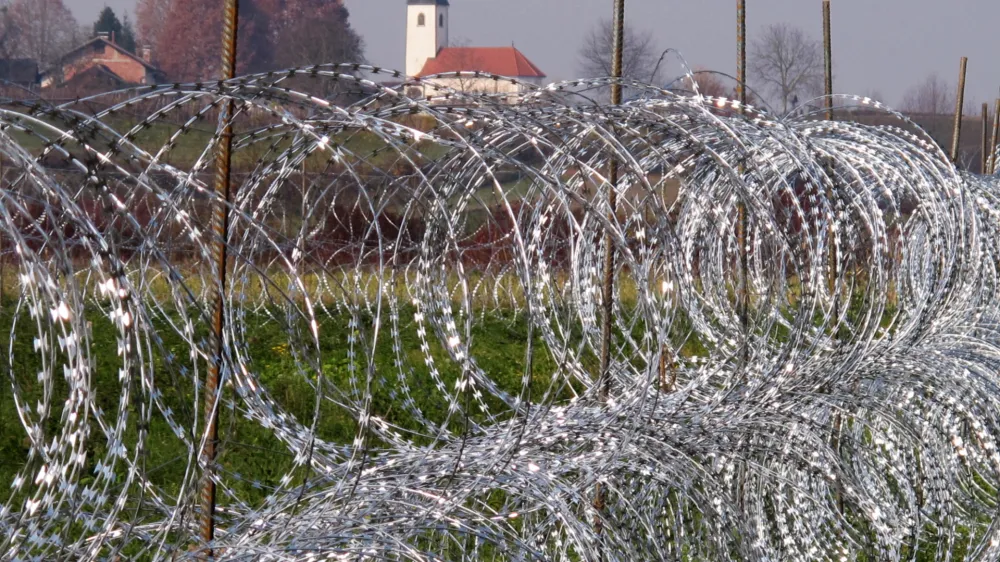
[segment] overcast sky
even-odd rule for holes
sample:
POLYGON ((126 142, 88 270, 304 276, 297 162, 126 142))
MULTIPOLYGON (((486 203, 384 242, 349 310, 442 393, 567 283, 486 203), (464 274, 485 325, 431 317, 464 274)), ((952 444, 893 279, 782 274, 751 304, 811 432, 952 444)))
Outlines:
MULTIPOLYGON (((998 96, 1000 73, 994 57, 1000 50, 1000 33, 995 32, 995 23, 1000 20, 1000 3, 996 0, 832 0, 835 91, 864 94, 879 91, 888 103, 897 104, 907 89, 934 71, 953 84, 957 79, 960 56, 970 57, 967 96, 979 102, 991 101, 998 96)), ((513 43, 554 80, 572 78, 578 74, 577 50, 585 33, 598 19, 610 16, 613 0, 451 0, 451 38, 461 38, 476 46, 504 46, 513 43)), ((628 24, 654 32, 660 48, 672 47, 680 50, 689 64, 730 73, 735 71, 735 3, 731 0, 627 0, 628 24)), ((403 68, 406 0, 344 0, 351 13, 353 25, 364 38, 369 61, 386 67, 403 68)), ((751 40, 755 32, 769 23, 787 22, 821 38, 821 0, 748 0, 748 30, 751 40)), ((106 4, 119 11, 134 10, 135 0, 65 0, 82 22, 94 20, 99 9, 106 4)))

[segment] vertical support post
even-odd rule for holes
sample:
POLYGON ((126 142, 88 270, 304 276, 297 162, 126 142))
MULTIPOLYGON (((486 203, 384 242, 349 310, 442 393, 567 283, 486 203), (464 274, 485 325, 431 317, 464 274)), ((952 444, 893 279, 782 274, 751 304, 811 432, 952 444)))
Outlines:
MULTIPOLYGON (((606 401, 609 395, 611 382, 610 371, 611 337, 613 318, 614 280, 615 257, 612 237, 609 231, 605 236, 605 246, 602 301, 603 312, 599 391, 601 402, 606 401)), ((625 0, 614 0, 613 56, 612 63, 612 78, 617 79, 612 85, 611 96, 613 105, 620 105, 622 101, 622 86, 620 82, 623 70, 624 16, 625 0)), ((609 214, 609 221, 616 221, 617 196, 617 187, 619 171, 618 161, 612 158, 609 164, 609 180, 610 186, 608 198, 609 214)))
MULTIPOLYGON (((201 462, 204 471, 201 494, 200 538, 206 546, 203 559, 208 560, 215 558, 209 545, 214 540, 216 491, 213 475, 217 451, 220 389, 220 375, 223 365, 223 332, 229 220, 229 205, 232 199, 231 166, 233 133, 232 120, 235 113, 235 103, 230 99, 224 103, 220 117, 222 129, 216 154, 215 201, 212 219, 213 244, 216 290, 213 307, 211 342, 211 357, 204 388, 205 398, 205 427, 206 437, 201 462)), ((239 9, 238 0, 223 0, 224 12, 223 19, 221 80, 231 80, 235 75, 237 36, 239 9)))
MULTIPOLYGON (((737 253, 741 275, 738 281, 737 292, 737 306, 742 334, 740 361, 740 367, 745 374, 749 362, 750 346, 749 301, 749 262, 747 246, 747 233, 749 229, 749 223, 745 205, 742 201, 737 201, 737 253)), ((747 100, 746 81, 747 77, 746 54, 746 0, 737 0, 737 96, 739 103, 739 114, 744 115, 747 100)), ((741 469, 737 476, 737 505, 740 510, 745 509, 744 498, 746 475, 741 469)), ((746 167, 740 162, 737 167, 741 182, 746 167)))
POLYGON ((743 113, 747 98, 746 91, 746 21, 745 0, 737 0, 737 97, 740 104, 740 113, 743 113))
MULTIPOLYGON (((749 228, 748 218, 744 203, 740 202, 738 206, 737 242, 741 273, 737 295, 741 326, 744 335, 741 355, 742 365, 744 369, 749 360, 749 262, 747 244, 747 235, 749 228)), ((737 0, 737 94, 740 105, 740 113, 742 114, 747 101, 746 82, 746 0, 737 0)), ((742 173, 744 169, 741 164, 737 169, 742 173)))
POLYGON ((989 131, 989 107, 987 103, 982 103, 982 121, 981 125, 982 133, 982 146, 981 173, 985 176, 988 172, 990 159, 989 156, 990 142, 989 131))
POLYGON ((994 113, 994 118, 992 136, 989 149, 989 163, 988 174, 995 174, 997 165, 996 153, 1000 132, 1000 99, 995 100, 994 113))
POLYGON ((968 61, 967 57, 962 57, 960 63, 960 69, 955 115, 953 135, 950 157, 953 164, 958 164, 959 151, 963 112, 965 89, 967 65, 968 61))
MULTIPOLYGON (((823 14, 824 60, 824 97, 825 120, 832 121, 834 117, 833 110, 832 31, 831 4, 830 0, 823 0, 822 8, 823 14)), ((839 259, 835 227, 832 223, 829 231, 830 241, 830 250, 827 280, 828 290, 833 299, 832 308, 832 315, 835 320, 832 339, 835 343, 838 339, 839 319, 840 314, 839 303, 840 296, 837 292, 837 279, 839 259)), ((836 413, 833 418, 830 445, 831 449, 839 455, 841 447, 840 442, 843 420, 840 413, 836 413)), ((827 199, 833 204, 835 197, 835 172, 832 159, 825 159, 824 164, 824 169, 829 178, 830 182, 827 187, 827 199)), ((839 485, 835 488, 834 495, 837 503, 838 511, 842 514, 845 508, 842 491, 839 485)), ((836 221, 837 208, 834 208, 834 221, 836 221)))
MULTIPOLYGON (((601 354, 600 358, 599 399, 602 404, 608 402, 611 386, 610 363, 614 300, 614 274, 615 264, 614 241, 610 231, 605 234, 605 246, 602 299, 601 354)), ((615 80, 611 89, 612 105, 620 105, 622 101, 622 86, 620 81, 623 73, 624 25, 625 0, 614 0, 613 31, 612 76, 615 80)), ((618 161, 612 158, 609 164, 609 187, 608 204, 609 222, 616 222, 617 198, 617 187, 619 171, 618 161)), ((606 503, 606 492, 599 482, 596 487, 593 505, 598 514, 595 524, 595 529, 598 534, 602 534, 603 524, 601 519, 606 503)))
MULTIPOLYGON (((824 102, 825 118, 828 122, 833 120, 833 102, 832 98, 833 90, 832 55, 832 29, 831 6, 830 0, 823 0, 822 6, 823 16, 824 60, 824 87, 825 97, 824 102)), ((828 284, 830 293, 833 294, 836 290, 836 282, 838 258, 837 253, 837 247, 834 240, 831 240, 831 250, 829 266, 828 284)), ((828 160, 825 167, 831 181, 834 179, 834 171, 828 160)), ((834 295, 834 311, 835 317, 839 317, 839 298, 834 295)), ((832 185, 827 188, 827 199, 832 202, 834 198, 832 185)), ((831 228, 831 239, 835 233, 831 228)))
POLYGON ((833 106, 832 102, 833 86, 832 61, 831 8, 830 0, 823 0, 823 22, 825 65, 825 98, 824 102, 825 112, 825 119, 829 121, 833 119, 833 106))

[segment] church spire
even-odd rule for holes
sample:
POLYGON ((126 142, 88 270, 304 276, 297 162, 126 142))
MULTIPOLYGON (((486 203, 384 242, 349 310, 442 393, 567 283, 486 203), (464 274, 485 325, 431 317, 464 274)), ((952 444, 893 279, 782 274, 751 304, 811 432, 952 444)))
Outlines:
POLYGON ((418 75, 428 60, 435 57, 440 50, 448 46, 449 26, 448 11, 450 6, 448 0, 407 0, 407 22, 405 71, 408 76, 418 75))

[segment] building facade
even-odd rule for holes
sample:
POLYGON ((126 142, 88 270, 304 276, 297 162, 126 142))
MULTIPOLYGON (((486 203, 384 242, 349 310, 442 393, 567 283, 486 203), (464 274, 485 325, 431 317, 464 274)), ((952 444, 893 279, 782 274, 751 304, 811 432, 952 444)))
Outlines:
POLYGON ((63 55, 56 64, 42 75, 41 84, 42 88, 69 88, 77 82, 85 81, 89 83, 99 77, 101 82, 117 87, 156 84, 164 81, 164 74, 147 59, 151 54, 147 49, 143 51, 144 57, 136 56, 115 43, 111 38, 99 36, 63 55))
POLYGON ((541 86, 546 75, 521 52, 512 45, 508 47, 451 47, 449 43, 449 0, 407 0, 406 75, 425 79, 429 84, 408 90, 407 95, 429 97, 434 96, 435 86, 467 92, 516 95, 533 86, 541 86), (477 71, 491 76, 485 77, 463 76, 456 73, 477 71))
POLYGON ((447 47, 449 42, 448 31, 450 23, 448 16, 449 4, 448 0, 408 0, 407 11, 406 54, 406 66, 405 71, 408 76, 416 76, 420 73, 428 59, 435 57, 440 50, 447 47))

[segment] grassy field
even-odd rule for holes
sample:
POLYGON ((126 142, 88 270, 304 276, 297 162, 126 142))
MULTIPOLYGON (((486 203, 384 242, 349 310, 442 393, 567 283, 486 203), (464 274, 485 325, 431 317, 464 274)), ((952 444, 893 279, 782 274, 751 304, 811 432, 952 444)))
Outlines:
MULTIPOLYGON (((240 497, 253 505, 263 501, 269 490, 292 468, 293 453, 267 429, 246 417, 240 406, 222 411, 220 463, 232 477, 226 481, 240 497)), ((407 385, 418 408, 432 423, 446 423, 447 402, 432 385, 409 310, 401 314, 401 344, 411 370, 402 381, 394 366, 391 339, 385 334, 375 350, 376 376, 372 388, 374 414, 403 429, 416 432, 410 435, 416 442, 429 441, 428 436, 417 433, 422 427, 406 410, 399 407, 398 388, 407 385)), ((264 313, 247 317, 246 343, 257 378, 278 405, 306 426, 314 421, 316 387, 288 347, 289 334, 279 321, 264 313)), ((507 392, 519 395, 524 368, 527 325, 523 317, 488 315, 474 327, 471 353, 483 365, 487 365, 492 379, 507 392)), ((179 492, 186 465, 187 451, 158 411, 152 417, 144 462, 148 476, 171 495, 179 492)), ((90 348, 97 366, 92 387, 98 405, 113 422, 120 401, 121 385, 118 375, 116 328, 94 310, 90 348)), ((348 316, 324 318, 320 326, 322 367, 327 386, 323 393, 330 395, 337 389, 350 397, 358 397, 352 386, 348 357, 348 316)), ((25 467, 30 445, 17 413, 9 381, 0 386, 0 489, 7 490, 18 471, 25 467)), ((34 328, 21 317, 14 329, 12 373, 29 408, 42 398, 42 386, 35 377, 39 366, 33 347, 34 328)), ((191 380, 170 381, 168 368, 154 374, 165 402, 180 425, 190 427, 200 406, 193 404, 194 389, 191 380)), ((354 415, 326 400, 320 408, 316 434, 328 442, 350 445, 358 429, 354 415)), ((534 356, 532 393, 538 397, 547 389, 556 366, 548 353, 540 352, 534 356)), ((448 359, 435 338, 431 337, 431 351, 446 387, 451 389, 459 373, 457 365, 448 359)), ((90 474, 108 446, 95 422, 88 445, 88 463, 85 473, 90 474)), ((60 404, 68 388, 62 377, 55 376, 55 414, 44 427, 49 439, 60 430, 60 404)), ((172 330, 159 330, 165 351, 185 360, 189 348, 172 330)), ((12 329, 12 303, 7 302, 0 321, 6 330, 12 329)), ((136 424, 131 422, 126 444, 135 445, 136 424)), ((164 368, 164 357, 157 354, 151 359, 154 367, 164 368)), ((12 360, 6 345, 0 357, 6 367, 12 360)), ((451 419, 451 430, 461 430, 462 419, 451 419)), ((127 404, 132 416, 138 415, 138 402, 127 404)), ((88 475, 80 483, 85 485, 94 479, 88 475)), ((488 397, 487 402, 499 407, 499 402, 488 397)), ((485 417, 473 411, 479 422, 485 417)), ((231 387, 226 396, 235 398, 231 387)), ((568 399, 569 388, 561 390, 568 399)))
MULTIPOLYGON (((411 309, 400 310, 400 343, 410 370, 401 379, 395 367, 391 336, 383 333, 374 352, 376 371, 373 389, 372 413, 401 428, 417 443, 430 442, 420 423, 401 406, 400 388, 407 386, 417 407, 430 421, 442 425, 447 419, 447 402, 430 381, 411 309)), ((225 484, 233 494, 252 507, 260 506, 282 478, 292 470, 294 453, 257 421, 246 418, 238 399, 234 409, 222 409, 220 460, 225 484)), ((305 426, 314 423, 316 392, 314 379, 300 369, 301 364, 288 345, 290 337, 279 310, 265 310, 247 314, 245 340, 253 371, 274 402, 305 426)), ((525 366, 526 318, 500 308, 477 317, 472 333, 471 354, 503 390, 518 395, 525 366)), ((36 374, 40 368, 33 347, 34 329, 23 314, 17 316, 7 288, 8 299, 0 307, 0 330, 14 331, 13 359, 7 346, 1 346, 0 359, 10 370, 29 409, 43 396, 36 374)), ((145 474, 170 497, 180 493, 189 453, 159 412, 153 413, 143 462, 145 474)), ((120 402, 121 386, 118 376, 117 331, 98 310, 88 310, 88 318, 92 320, 90 349, 97 362, 92 387, 98 404, 112 421, 120 402)), ((353 331, 347 327, 349 316, 336 314, 322 318, 320 326, 322 367, 328 396, 335 388, 353 399, 351 364, 346 354, 353 331)), ((0 385, 0 489, 8 490, 19 470, 38 468, 28 459, 29 445, 14 403, 9 382, 0 385)), ((163 353, 156 352, 151 360, 158 387, 178 424, 191 428, 202 406, 195 403, 192 379, 171 380, 163 353)), ((354 415, 326 400, 319 410, 317 436, 331 443, 350 445, 359 429, 354 415)), ((557 366, 536 335, 531 394, 537 398, 550 387, 557 366)), ((93 422, 87 462, 80 485, 94 483, 93 472, 109 446, 93 422)), ((431 336, 430 351, 448 389, 459 375, 457 364, 447 358, 436 337, 431 336)), ((156 331, 163 339, 163 352, 186 359, 189 346, 165 325, 156 331)), ((48 440, 61 429, 59 405, 66 395, 66 382, 55 375, 55 415, 44 427, 48 440)), ((675 328, 678 343, 684 341, 682 356, 704 355, 706 351, 696 338, 688 338, 683 320, 675 328)), ((130 424, 124 440, 131 451, 137 440, 138 403, 129 403, 130 424)), ((934 543, 922 543, 917 560, 935 560, 934 543)), ((625 284, 621 297, 626 306, 635 301, 635 288, 625 284)), ((565 385, 558 389, 557 399, 568 400, 576 390, 565 385)), ((462 419, 452 419, 449 428, 461 432, 462 419)), ((596 373, 596 358, 587 356, 588 367, 596 373)), ((485 420, 476 407, 471 409, 477 421, 485 420)), ((116 481, 121 482, 125 474, 119 463, 116 481)), ((862 302, 852 302, 851 309, 860 311, 862 302)), ((370 320, 362 319, 362 331, 370 327, 370 320)), ((966 547, 962 542, 954 554, 963 554, 966 547)), ((303 471, 296 471, 293 483, 301 480, 303 471)), ((381 444, 371 439, 368 444, 376 450, 381 444)), ((489 405, 500 406, 496 399, 487 399, 489 405)), ((229 500, 224 494, 219 500, 224 506, 229 500)), ((231 387, 226 397, 235 398, 231 387)), ((250 292, 261 289, 250 285, 250 292)))

